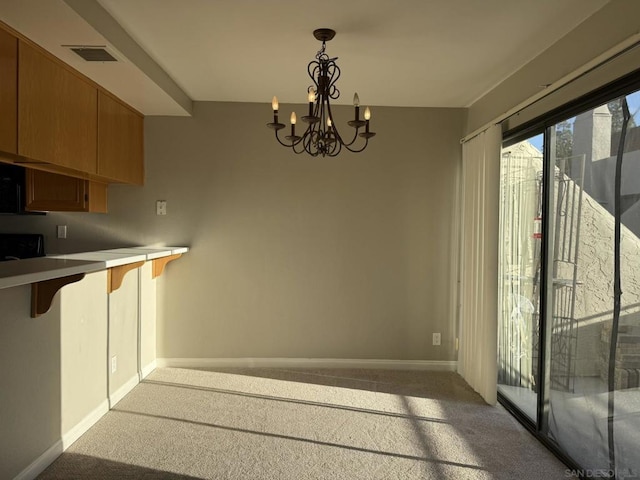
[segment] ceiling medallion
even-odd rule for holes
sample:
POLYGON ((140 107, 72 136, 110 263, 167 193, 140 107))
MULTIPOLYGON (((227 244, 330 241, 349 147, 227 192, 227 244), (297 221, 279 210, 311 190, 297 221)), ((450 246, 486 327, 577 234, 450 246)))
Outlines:
POLYGON ((274 97, 272 103, 274 118, 267 126, 275 131, 276 138, 281 145, 291 148, 296 154, 305 152, 314 157, 320 155, 334 157, 338 155, 343 147, 354 153, 361 152, 367 147, 369 139, 376 134, 369 129, 371 114, 369 107, 364 110, 364 120, 360 119, 360 107, 358 93, 354 94, 353 104, 355 109, 354 119, 348 122, 349 126, 355 129, 353 137, 350 141, 344 141, 337 129, 332 115, 330 101, 339 99, 340 93, 335 84, 340 75, 340 69, 336 63, 337 57, 331 58, 325 53, 326 43, 334 37, 336 32, 330 29, 316 29, 313 34, 316 39, 322 42, 322 46, 316 55, 315 59, 308 64, 308 73, 313 82, 308 88, 308 115, 302 117, 302 121, 309 124, 302 136, 296 135, 296 128, 297 117, 295 112, 291 112, 291 134, 285 137, 286 143, 279 138, 279 131, 286 126, 278 121, 278 99, 274 97), (362 139, 357 146, 353 146, 359 138, 362 139), (365 131, 359 132, 363 126, 365 131))

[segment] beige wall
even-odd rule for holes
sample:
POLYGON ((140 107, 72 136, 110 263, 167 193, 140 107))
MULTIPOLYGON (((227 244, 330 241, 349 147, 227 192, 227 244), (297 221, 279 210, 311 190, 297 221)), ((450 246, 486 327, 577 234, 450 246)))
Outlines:
POLYGON ((115 393, 127 384, 138 380, 138 319, 139 297, 139 269, 135 269, 125 274, 121 287, 108 295, 108 315, 109 319, 108 346, 109 392, 113 405, 115 393), (116 356, 116 371, 113 373, 111 361, 116 356))
MULTIPOLYGON (((152 262, 146 262, 144 265, 134 271, 139 274, 140 314, 140 365, 143 375, 148 374, 154 368, 156 357, 156 330, 157 308, 157 280, 152 278, 152 262)), ((132 271, 127 275, 133 275, 132 271)))
MULTIPOLYGON (((639 32, 640 2, 636 0, 613 0, 580 25, 477 101, 469 109, 465 131, 470 133, 543 90, 543 85, 550 84, 573 72, 613 47, 639 32)), ((626 73, 638 68, 638 52, 632 52, 604 68, 591 73, 580 81, 553 94, 551 98, 536 107, 528 116, 538 115, 557 107, 626 73)), ((511 128, 515 126, 512 121, 511 128)))
POLYGON ((27 285, 0 290, 0 377, 0 426, 2 433, 0 437, 0 479, 12 479, 60 439, 61 427, 60 304, 57 295, 51 309, 47 314, 35 319, 30 318, 31 287, 27 285))
MULTIPOLYGON (((66 285, 57 295, 60 299, 60 306, 61 384, 61 433, 63 437, 81 422, 97 408, 107 401, 107 358, 108 300, 106 291, 107 275, 106 270, 86 275, 82 281, 66 285)), ((56 342, 58 338, 52 337, 50 342, 56 342)))
MULTIPOLYGON (((168 197, 171 227, 188 231, 192 251, 172 267, 165 280, 164 322, 160 324, 159 357, 291 357, 417 359, 453 359, 453 312, 449 311, 452 209, 455 177, 459 160, 462 110, 374 109, 374 129, 379 132, 363 155, 344 154, 334 159, 296 156, 278 145, 264 126, 270 115, 269 104, 196 104, 194 119, 149 119, 146 127, 149 165, 172 192, 168 197), (431 347, 431 332, 442 331, 445 345, 438 348, 431 347)), ((290 107, 280 108, 287 117, 290 107)))
MULTIPOLYGON (((277 144, 265 125, 271 117, 270 104, 196 103, 193 118, 151 117, 146 119, 146 183, 145 187, 110 186, 110 214, 50 214, 46 217, 8 217, 5 230, 42 231, 48 235, 49 250, 62 252, 127 245, 161 243, 192 246, 191 252, 169 266, 159 285, 165 295, 159 296, 158 357, 302 357, 455 360, 450 264, 453 252, 453 206, 464 114, 462 109, 373 108, 373 129, 378 132, 366 152, 358 155, 346 153, 334 159, 297 156, 277 144), (57 224, 69 225, 69 239, 58 241, 52 238, 57 224), (155 216, 155 200, 168 200, 168 216, 155 216), (431 347, 431 333, 442 332, 443 346, 431 347)), ((337 114, 349 115, 352 109, 337 109, 337 114)), ((288 117, 289 105, 280 109, 288 117)))

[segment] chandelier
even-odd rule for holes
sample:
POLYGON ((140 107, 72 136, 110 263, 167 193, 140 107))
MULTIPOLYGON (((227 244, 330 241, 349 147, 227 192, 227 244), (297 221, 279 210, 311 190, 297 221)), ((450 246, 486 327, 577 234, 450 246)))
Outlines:
POLYGON ((376 134, 368 129, 372 111, 367 106, 364 112, 364 120, 360 120, 360 107, 358 94, 354 93, 353 104, 355 109, 354 118, 347 124, 354 129, 353 138, 349 141, 345 141, 336 127, 331 109, 330 101, 338 99, 340 95, 336 82, 340 76, 340 69, 336 63, 337 57, 331 58, 325 53, 326 42, 334 38, 336 31, 324 28, 315 30, 313 34, 316 39, 322 42, 322 46, 316 55, 315 59, 308 64, 308 73, 313 82, 308 88, 308 115, 302 117, 302 121, 308 125, 302 135, 296 135, 296 128, 297 118, 296 113, 292 112, 290 117, 291 127, 290 135, 284 137, 285 141, 280 140, 279 131, 286 126, 278 121, 278 110, 279 106, 277 96, 272 99, 273 116, 273 122, 266 125, 275 131, 275 137, 281 145, 291 148, 296 154, 305 152, 314 157, 320 155, 334 157, 338 155, 343 147, 354 153, 361 152, 367 147, 369 139, 376 134), (359 131, 363 126, 365 131, 359 131))

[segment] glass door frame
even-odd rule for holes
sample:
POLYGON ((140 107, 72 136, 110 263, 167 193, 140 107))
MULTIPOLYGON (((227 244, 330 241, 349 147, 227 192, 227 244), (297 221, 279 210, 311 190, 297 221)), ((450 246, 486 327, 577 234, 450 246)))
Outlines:
POLYGON ((553 174, 555 166, 554 129, 556 124, 619 97, 640 89, 640 68, 614 82, 610 83, 511 130, 504 132, 502 147, 504 148, 537 135, 543 134, 542 214, 541 271, 538 368, 539 376, 539 389, 537 393, 537 408, 535 422, 514 403, 498 390, 498 401, 508 411, 543 444, 572 470, 579 471, 583 468, 564 452, 561 448, 549 435, 550 390, 551 366, 550 362, 551 344, 550 318, 553 314, 553 270, 550 259, 553 252, 553 239, 549 233, 554 231, 553 218, 554 179, 553 174))

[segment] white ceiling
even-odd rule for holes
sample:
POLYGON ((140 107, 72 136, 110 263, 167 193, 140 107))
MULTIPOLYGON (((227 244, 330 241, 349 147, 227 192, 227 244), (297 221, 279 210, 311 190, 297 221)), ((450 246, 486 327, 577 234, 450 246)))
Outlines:
MULTIPOLYGON (((267 102, 276 94, 282 102, 306 102, 306 87, 311 83, 305 69, 321 45, 312 35, 314 28, 327 27, 337 31, 336 38, 327 44, 327 54, 338 57, 342 75, 338 83, 342 103, 350 103, 353 92, 357 90, 363 104, 401 106, 466 107, 559 39, 606 4, 607 0, 328 0, 320 2, 299 0, 82 0, 86 5, 97 1, 192 100, 267 102)), ((186 114, 158 84, 146 66, 127 58, 122 64, 82 64, 58 46, 62 44, 111 44, 97 18, 81 17, 70 6, 81 2, 54 0, 0 0, 0 18, 88 75, 147 114, 186 114)))

